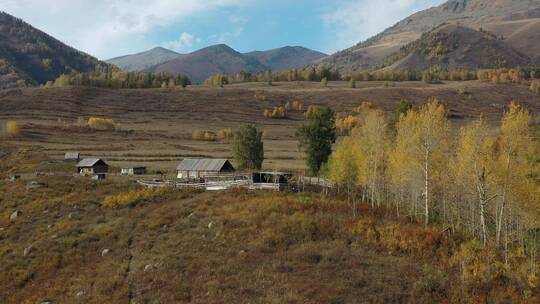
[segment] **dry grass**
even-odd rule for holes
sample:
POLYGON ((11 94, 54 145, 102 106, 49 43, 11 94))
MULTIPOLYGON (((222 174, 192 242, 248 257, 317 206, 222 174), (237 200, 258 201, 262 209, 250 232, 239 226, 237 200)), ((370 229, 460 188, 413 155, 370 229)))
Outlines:
POLYGON ((525 104, 534 112, 540 111, 539 96, 530 91, 528 84, 495 84, 470 81, 466 82, 449 82, 438 85, 430 85, 419 82, 401 82, 385 89, 382 82, 362 82, 358 89, 349 89, 346 82, 329 82, 327 87, 321 87, 320 83, 276 83, 272 86, 256 83, 231 85, 223 88, 196 86, 181 91, 162 89, 130 90, 113 90, 90 88, 19 89, 0 92, 0 120, 16 120, 23 127, 23 135, 12 139, 12 143, 21 146, 43 146, 48 155, 58 159, 67 151, 79 151, 85 156, 104 157, 116 166, 146 165, 150 170, 173 171, 182 157, 230 157, 230 144, 226 141, 209 141, 193 140, 192 135, 197 130, 215 134, 224 129, 234 128, 245 123, 256 123, 265 133, 265 151, 268 158, 264 165, 266 169, 304 169, 303 155, 299 150, 294 136, 296 128, 306 119, 302 114, 308 107, 330 105, 336 112, 349 113, 365 101, 369 101, 376 106, 393 113, 400 100, 406 98, 418 106, 432 96, 437 96, 455 115, 454 124, 457 128, 466 121, 483 113, 488 120, 497 121, 510 100, 514 99, 525 104), (111 132, 81 128, 64 128, 58 125, 59 120, 70 125, 80 125, 79 117, 89 117, 97 115, 112 119, 125 131, 111 132), (287 119, 266 119, 263 114, 265 109, 284 106, 289 109, 287 119), (164 157, 160 155, 180 155, 177 157, 164 157), (468 94, 459 94, 465 88, 468 94))
MULTIPOLYGON (((210 193, 187 191, 142 190, 122 178, 99 181, 67 176, 35 178, 45 186, 32 190, 26 190, 27 177, 15 182, 0 181, 0 258, 3 270, 0 274, 0 303, 37 303, 48 300, 58 303, 301 303, 438 303, 463 302, 476 303, 497 300, 492 303, 535 303, 539 280, 535 277, 523 279, 519 269, 500 268, 500 258, 492 251, 483 251, 478 243, 464 241, 464 237, 442 233, 442 227, 425 228, 414 223, 400 221, 388 216, 391 212, 360 205, 354 219, 350 205, 343 201, 316 195, 237 191, 210 193), (23 214, 12 222, 8 217, 17 209, 23 214), (33 252, 24 255, 24 249, 30 246, 33 252), (107 206, 109 200, 114 208, 107 206)), ((33 170, 47 159, 37 150, 2 148, 6 153, 0 159, 1 172, 33 170)))

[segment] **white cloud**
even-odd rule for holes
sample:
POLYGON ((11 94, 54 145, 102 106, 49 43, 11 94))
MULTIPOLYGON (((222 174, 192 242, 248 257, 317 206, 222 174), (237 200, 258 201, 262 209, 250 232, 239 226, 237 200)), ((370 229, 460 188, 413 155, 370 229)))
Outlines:
POLYGON ((229 41, 232 38, 236 38, 240 37, 244 30, 244 28, 242 27, 238 27, 231 31, 227 31, 222 33, 218 35, 213 35, 212 38, 214 38, 217 42, 221 43, 225 43, 229 41))
MULTIPOLYGON (((23 19, 56 37, 62 37, 63 41, 75 47, 102 58, 129 52, 138 47, 146 47, 146 35, 157 28, 167 26, 197 14, 220 8, 241 6, 253 0, 150 0, 51 0, 47 1, 37 0, 0 0, 0 8, 5 11, 23 19)), ((186 39, 178 41, 187 44, 186 39)))
POLYGON ((178 40, 170 41, 163 43, 163 46, 170 49, 178 51, 186 51, 191 50, 191 49, 194 45, 199 44, 201 43, 201 39, 189 33, 185 32, 182 32, 178 40))
POLYGON ((439 4, 446 0, 375 0, 342 0, 336 2, 333 6, 332 10, 323 14, 321 18, 326 25, 337 28, 336 35, 333 39, 331 45, 327 46, 327 51, 332 52, 351 46, 372 36, 395 24, 398 21, 417 11, 439 4))

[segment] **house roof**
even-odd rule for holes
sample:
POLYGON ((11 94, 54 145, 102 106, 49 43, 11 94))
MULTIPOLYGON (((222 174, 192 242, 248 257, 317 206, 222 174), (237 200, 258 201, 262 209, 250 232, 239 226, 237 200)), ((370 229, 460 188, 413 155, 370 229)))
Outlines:
POLYGON ((66 152, 65 155, 65 159, 78 159, 79 157, 79 152, 66 152))
POLYGON ((107 165, 103 160, 95 158, 87 158, 89 159, 84 159, 80 161, 77 165, 77 167, 92 167, 96 165, 101 162, 102 163, 105 165, 107 165))
POLYGON ((232 166, 227 159, 185 159, 177 166, 177 171, 220 171, 227 163, 232 169, 232 166))

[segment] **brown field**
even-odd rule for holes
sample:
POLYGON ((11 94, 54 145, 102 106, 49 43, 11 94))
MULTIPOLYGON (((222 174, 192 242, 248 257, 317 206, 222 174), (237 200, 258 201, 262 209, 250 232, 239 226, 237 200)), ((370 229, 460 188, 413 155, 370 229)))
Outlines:
POLYGON ((145 165, 151 170, 173 171, 178 162, 185 157, 230 157, 230 144, 225 141, 207 142, 191 140, 193 130, 206 130, 217 131, 223 128, 234 128, 243 123, 255 123, 265 131, 266 169, 304 169, 303 155, 299 150, 295 136, 295 130, 304 120, 302 113, 293 113, 286 119, 268 119, 263 116, 263 111, 283 104, 288 101, 300 100, 305 105, 327 105, 339 112, 345 113, 367 100, 391 113, 401 98, 410 99, 418 106, 434 95, 449 108, 453 125, 457 127, 465 121, 483 114, 495 125, 507 104, 512 100, 517 100, 535 113, 540 112, 540 98, 529 91, 528 84, 497 84, 469 81, 430 85, 419 82, 396 82, 387 87, 381 82, 358 82, 358 89, 348 89, 345 82, 331 82, 328 88, 322 88, 319 83, 276 83, 272 86, 258 83, 230 85, 224 88, 193 86, 186 89, 164 89, 120 90, 89 88, 65 88, 12 90, 0 91, 0 121, 15 120, 23 127, 21 136, 7 141, 17 146, 39 146, 53 159, 61 159, 65 151, 79 151, 84 156, 102 157, 114 166, 145 165), (120 131, 92 131, 76 126, 77 118, 92 116, 113 118, 119 125, 120 131))

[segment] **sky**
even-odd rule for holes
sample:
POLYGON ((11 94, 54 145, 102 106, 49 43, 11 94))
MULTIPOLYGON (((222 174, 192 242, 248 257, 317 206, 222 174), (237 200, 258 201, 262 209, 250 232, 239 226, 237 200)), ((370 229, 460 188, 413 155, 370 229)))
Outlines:
POLYGON ((0 0, 0 10, 20 18, 69 45, 102 59, 140 52, 158 46, 165 47, 181 53, 186 53, 215 44, 224 43, 241 52, 271 49, 286 46, 302 46, 330 54, 349 47, 372 36, 417 11, 441 4, 444 0, 237 0, 30 0, 0 0))

